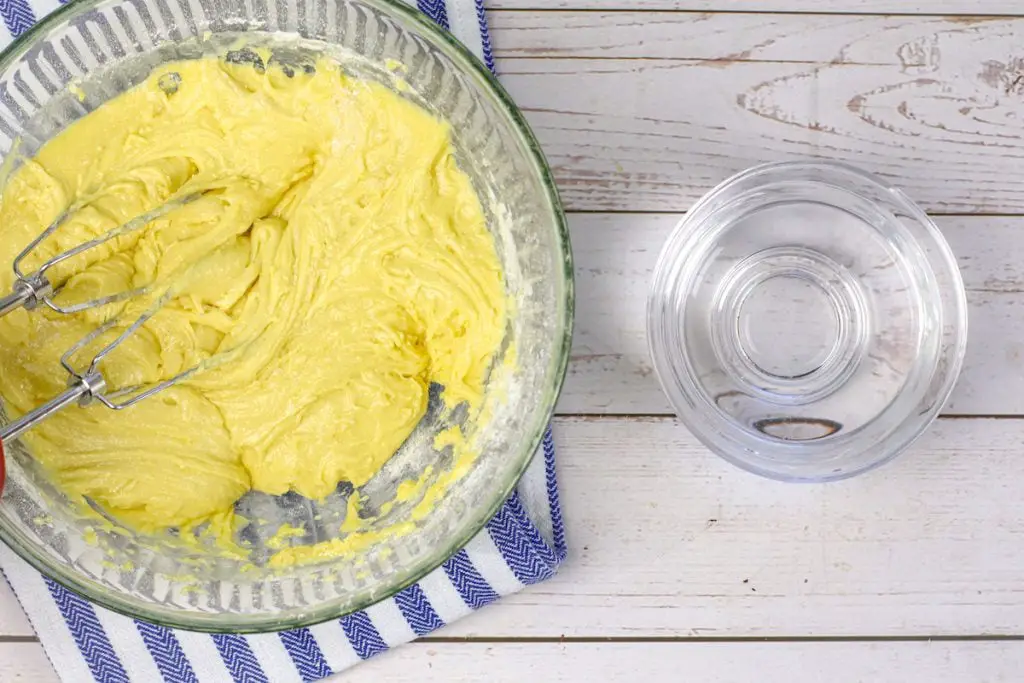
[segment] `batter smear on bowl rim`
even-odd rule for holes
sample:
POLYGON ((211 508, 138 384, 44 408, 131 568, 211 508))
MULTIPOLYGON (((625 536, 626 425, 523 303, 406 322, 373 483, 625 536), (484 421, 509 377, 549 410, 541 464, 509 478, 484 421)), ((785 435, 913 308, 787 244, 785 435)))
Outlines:
MULTIPOLYGON (((487 373, 504 338, 507 304, 501 267, 472 183, 456 164, 447 124, 380 84, 347 76, 328 59, 298 69, 206 58, 160 66, 146 81, 75 122, 17 169, 5 186, 0 207, 0 263, 10 263, 21 248, 77 199, 89 200, 45 246, 52 254, 96 236, 184 192, 201 196, 146 227, 67 263, 64 297, 81 299, 161 282, 175 282, 174 296, 103 368, 110 385, 160 382, 226 349, 243 348, 237 356, 120 413, 102 409, 66 410, 24 435, 24 442, 64 491, 94 500, 107 514, 136 529, 157 531, 231 516, 232 505, 249 490, 321 499, 345 481, 359 488, 373 477, 413 430, 427 409, 429 386, 441 385, 444 405, 480 407, 487 373)), ((132 320, 132 309, 148 302, 134 301, 67 316, 47 311, 17 311, 0 320, 0 390, 9 413, 22 414, 63 390, 67 376, 58 361, 64 351, 113 314, 132 320)), ((12 285, 12 274, 0 271, 0 288, 12 285)))

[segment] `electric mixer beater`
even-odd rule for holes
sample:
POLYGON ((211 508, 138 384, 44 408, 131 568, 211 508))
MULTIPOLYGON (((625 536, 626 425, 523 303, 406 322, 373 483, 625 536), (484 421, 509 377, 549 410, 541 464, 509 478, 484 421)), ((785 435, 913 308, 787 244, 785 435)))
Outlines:
MULTIPOLYGON (((169 289, 149 308, 112 340, 97 351, 83 368, 73 365, 74 355, 116 327, 117 319, 108 321, 73 345, 61 356, 61 364, 69 375, 68 390, 0 428, 0 492, 5 480, 4 445, 59 411, 74 403, 85 406, 95 401, 112 410, 123 410, 159 392, 212 365, 213 358, 191 367, 168 379, 152 385, 139 385, 111 390, 99 368, 102 361, 149 320, 172 295, 169 289)), ((122 236, 138 231, 153 221, 198 198, 202 193, 196 192, 180 196, 138 216, 92 240, 82 243, 47 260, 34 271, 25 274, 22 267, 24 261, 76 211, 82 208, 83 203, 76 203, 67 209, 19 253, 13 263, 15 278, 11 294, 0 300, 0 317, 20 308, 33 310, 42 304, 60 314, 72 314, 137 297, 150 290, 147 286, 75 303, 59 303, 56 299, 64 283, 51 281, 47 273, 54 267, 82 253, 122 236)))

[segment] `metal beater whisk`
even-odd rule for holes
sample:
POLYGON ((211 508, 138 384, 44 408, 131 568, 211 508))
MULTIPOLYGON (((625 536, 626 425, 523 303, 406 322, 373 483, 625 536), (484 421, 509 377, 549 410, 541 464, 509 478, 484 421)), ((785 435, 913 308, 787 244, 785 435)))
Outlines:
MULTIPOLYGON (((110 391, 99 367, 100 363, 157 312, 173 293, 169 287, 157 301, 121 333, 95 353, 84 370, 77 369, 73 363, 74 356, 116 326, 116 319, 103 324, 67 350, 61 358, 61 364, 69 374, 68 389, 48 402, 0 428, 0 491, 4 481, 3 442, 16 438, 52 415, 73 403, 84 406, 96 401, 113 410, 123 410, 212 365, 211 359, 154 385, 139 385, 110 391)), ((148 292, 150 288, 144 287, 70 304, 59 304, 55 299, 64 283, 54 284, 46 275, 52 268, 88 250, 138 230, 155 220, 201 196, 200 191, 179 197, 138 216, 97 238, 81 244, 47 260, 35 271, 25 274, 22 267, 24 261, 75 212, 83 208, 84 203, 77 203, 68 208, 15 258, 13 268, 16 278, 11 294, 0 300, 0 317, 21 307, 31 310, 42 304, 59 313, 70 314, 133 298, 148 292)))
POLYGON ((131 290, 70 305, 58 305, 53 298, 59 293, 60 287, 55 288, 46 275, 50 269, 80 254, 117 238, 139 230, 151 222, 198 198, 202 194, 197 192, 179 197, 145 213, 92 240, 85 242, 46 261, 36 270, 28 274, 22 272, 22 263, 73 214, 84 207, 85 202, 75 203, 63 212, 41 233, 22 250, 13 261, 13 268, 16 279, 10 295, 0 299, 0 316, 22 307, 30 311, 42 303, 58 313, 70 314, 129 299, 142 293, 144 289, 131 290))

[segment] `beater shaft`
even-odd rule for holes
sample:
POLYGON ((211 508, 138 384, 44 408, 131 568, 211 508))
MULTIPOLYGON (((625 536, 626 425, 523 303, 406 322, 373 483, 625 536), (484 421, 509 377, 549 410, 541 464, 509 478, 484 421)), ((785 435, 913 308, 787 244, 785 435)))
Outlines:
POLYGON ((12 287, 12 293, 6 297, 0 298, 0 317, 18 308, 33 309, 38 305, 43 296, 49 296, 52 292, 48 282, 43 280, 17 279, 12 287))
POLYGON ((85 406, 105 389, 105 381, 99 373, 94 373, 85 377, 74 379, 65 392, 9 423, 0 427, 0 443, 8 440, 17 438, 25 432, 64 408, 74 403, 85 406))

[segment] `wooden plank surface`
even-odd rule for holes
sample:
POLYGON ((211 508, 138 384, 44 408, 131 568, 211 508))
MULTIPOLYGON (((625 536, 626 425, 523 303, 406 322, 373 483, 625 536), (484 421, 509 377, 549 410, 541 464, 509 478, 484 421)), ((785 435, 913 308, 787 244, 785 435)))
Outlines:
MULTIPOLYGON (((1017 681, 1024 666, 1024 643, 1019 641, 865 642, 704 642, 702 638, 947 637, 1024 635, 1021 576, 1024 566, 1024 419, 942 419, 910 452, 878 471, 830 486, 788 486, 750 476, 715 458, 670 417, 568 416, 556 420, 560 469, 572 556, 559 576, 459 622, 441 635, 513 642, 429 642, 409 645, 335 680, 445 680, 674 680, 683 672, 705 681, 1017 681), (619 642, 556 642, 561 638, 627 638, 619 642)), ((664 415, 669 409, 651 373, 644 337, 644 308, 650 269, 679 212, 726 175, 760 161, 817 156, 845 159, 886 176, 935 213, 1024 215, 1024 58, 1019 48, 1024 19, 932 16, 851 16, 861 13, 998 14, 1022 11, 1008 0, 607 0, 492 0, 490 7, 546 9, 490 13, 503 81, 526 111, 554 167, 569 208, 589 212, 570 217, 578 265, 579 324, 561 413, 664 415), (628 9, 717 9, 720 13, 604 11, 628 9)), ((967 365, 947 412, 965 415, 1021 415, 1024 285, 1024 217, 948 216, 938 219, 959 260, 969 292, 972 330, 967 365)), ((0 581, 0 682, 57 680, 8 588, 0 581)))
MULTIPOLYGON (((559 471, 572 556, 556 578, 504 600, 450 626, 442 635, 453 637, 517 638, 905 636, 960 636, 1024 634, 1024 610, 1020 610, 1024 554, 1024 419, 942 419, 906 454, 882 468, 849 481, 828 485, 787 485, 748 475, 706 451, 684 428, 668 418, 560 418, 556 423, 559 471)), ((22 619, 4 617, 5 636, 30 634, 22 619)), ((19 609, 5 590, 0 593, 0 612, 8 616, 19 609)))
POLYGON ((1000 36, 1004 44, 1012 41, 1021 18, 1001 17, 732 13, 529 11, 501 11, 488 16, 494 35, 494 55, 503 58, 528 58, 533 57, 611 59, 658 59, 822 63, 834 65, 885 65, 919 69, 942 60, 942 46, 954 48, 971 36, 1000 36), (931 42, 941 43, 938 54, 916 48, 931 42))
MULTIPOLYGON (((991 683, 1015 680, 1024 663, 1024 646, 1019 642, 909 642, 837 643, 832 642, 768 643, 744 642, 700 643, 474 643, 428 642, 409 645, 365 662, 343 674, 325 680, 329 683, 376 683, 380 681, 420 683, 476 683, 484 679, 491 683, 521 683, 524 679, 556 683, 592 681, 677 680, 680 674, 707 683, 749 683, 753 681, 786 681, 790 683, 854 683, 892 681, 927 681, 931 683, 991 683)), ((54 683, 58 680, 38 643, 0 643, 0 683, 54 683)))
POLYGON ((1020 610, 1024 561, 1024 420, 942 419, 907 453, 881 469, 835 485, 793 485, 768 481, 735 469, 700 446, 686 429, 669 419, 564 418, 556 423, 561 485, 571 549, 570 560, 558 576, 453 625, 444 635, 502 637, 707 637, 904 636, 1024 634, 1024 611, 1020 610))
POLYGON ((569 209, 596 211, 680 211, 729 174, 763 161, 816 157, 849 161, 886 177, 931 211, 945 213, 1024 213, 1024 128, 1024 71, 1018 47, 1024 19, 969 21, 953 18, 666 14, 653 19, 645 13, 540 13, 497 14, 496 43, 502 80, 529 118, 554 169, 569 209), (555 40, 565 26, 571 27, 572 39, 555 40))
POLYGON ((53 668, 44 653, 41 645, 36 642, 0 642, 0 683, 55 683, 59 680, 53 668))
MULTIPOLYGON (((568 379, 558 408, 561 414, 668 414, 672 412, 652 370, 646 340, 646 302, 651 274, 663 243, 680 218, 678 214, 578 214, 570 216, 577 280, 577 321, 568 379)), ((1024 393, 1020 389, 1024 363, 1024 218, 964 217, 938 217, 938 224, 957 255, 969 298, 970 329, 967 359, 961 378, 945 411, 949 414, 1024 414, 1024 393)))
POLYGON ((793 683, 867 683, 926 681, 930 683, 975 683, 1018 680, 1024 665, 1024 644, 1015 642, 979 643, 915 642, 907 643, 560 643, 531 644, 515 643, 456 645, 449 643, 421 643, 389 653, 332 680, 337 683, 416 682, 420 681, 517 683, 528 680, 558 683, 585 681, 669 681, 690 680, 712 683, 788 682, 793 683))
POLYGON ((1020 5, 1013 0, 779 0, 484 0, 490 18, 499 13, 494 10, 511 9, 538 12, 569 9, 587 11, 669 11, 698 12, 711 11, 724 13, 741 12, 785 13, 839 13, 910 14, 927 15, 944 14, 967 15, 1006 15, 1021 14, 1020 5))

